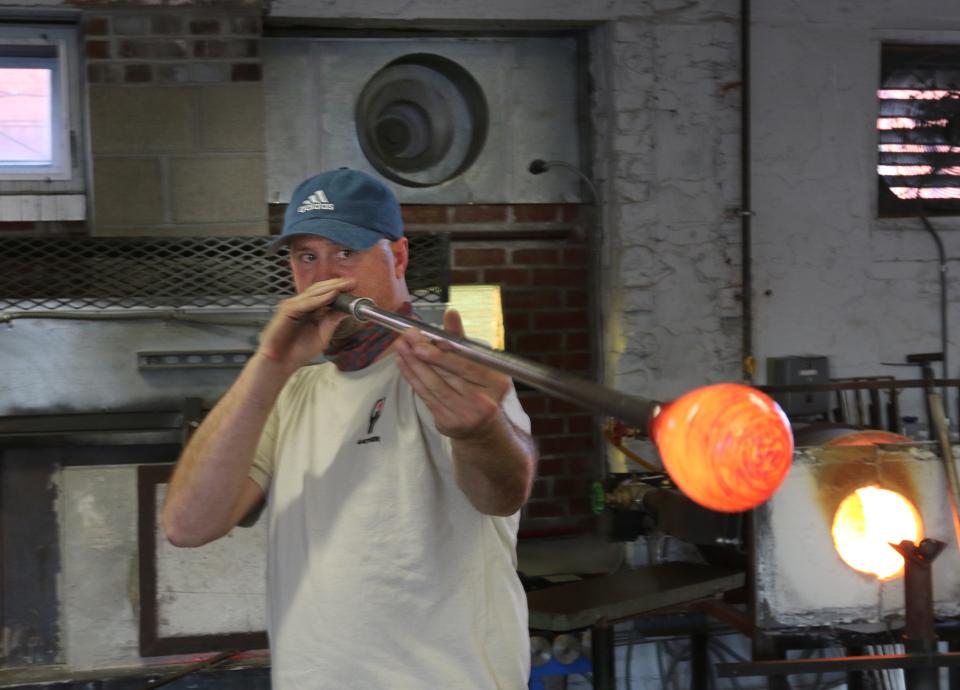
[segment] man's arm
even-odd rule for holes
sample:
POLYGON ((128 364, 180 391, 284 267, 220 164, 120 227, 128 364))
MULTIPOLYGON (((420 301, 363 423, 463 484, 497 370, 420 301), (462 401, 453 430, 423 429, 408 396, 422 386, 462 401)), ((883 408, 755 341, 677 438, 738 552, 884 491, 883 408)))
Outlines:
POLYGON ((263 500, 263 490, 248 476, 263 428, 282 388, 291 375, 325 348, 336 326, 346 316, 330 311, 329 305, 339 292, 354 287, 353 279, 337 279, 313 284, 298 295, 283 302, 261 336, 260 346, 229 390, 194 433, 178 461, 168 489, 161 520, 168 539, 177 546, 199 546, 223 536, 263 500))
POLYGON ((476 508, 485 514, 506 516, 511 515, 521 508, 529 497, 535 473, 537 454, 534 442, 530 435, 515 425, 501 409, 496 421, 486 433, 478 436, 452 440, 455 474, 458 484, 476 508))
MULTIPOLYGON (((477 510, 490 515, 510 515, 517 511, 529 497, 535 472, 537 454, 533 439, 510 420, 502 404, 513 386, 510 377, 464 359, 451 351, 449 345, 432 343, 419 333, 408 331, 396 343, 401 372, 431 411, 439 431, 451 438, 455 477, 461 489, 477 510)), ((459 314, 451 310, 444 317, 444 329, 453 335, 463 336, 463 327, 459 314)))

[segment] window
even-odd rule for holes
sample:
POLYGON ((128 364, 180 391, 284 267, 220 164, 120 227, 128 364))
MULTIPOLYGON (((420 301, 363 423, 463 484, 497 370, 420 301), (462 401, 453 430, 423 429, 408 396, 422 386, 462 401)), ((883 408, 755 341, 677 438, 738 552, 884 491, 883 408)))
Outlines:
POLYGON ((881 85, 878 92, 879 114, 877 122, 879 153, 878 163, 879 207, 880 216, 960 215, 960 46, 936 45, 897 45, 883 45, 881 63, 881 85))
POLYGON ((75 122, 79 117, 79 90, 76 77, 75 51, 76 39, 72 27, 57 26, 43 27, 7 26, 0 24, 0 180, 67 180, 73 177, 77 164, 72 155, 72 136, 79 128, 75 122))

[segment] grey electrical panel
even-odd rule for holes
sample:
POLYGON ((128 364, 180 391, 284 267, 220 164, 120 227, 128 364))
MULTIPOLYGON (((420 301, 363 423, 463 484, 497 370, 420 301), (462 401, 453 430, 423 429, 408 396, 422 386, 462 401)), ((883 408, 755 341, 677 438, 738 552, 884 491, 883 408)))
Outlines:
MULTIPOLYGON (((829 373, 828 358, 824 356, 808 355, 767 357, 767 383, 771 385, 824 384, 829 383, 829 373)), ((829 415, 830 393, 826 391, 802 391, 794 392, 771 393, 772 397, 778 402, 786 414, 792 418, 811 418, 829 415)))

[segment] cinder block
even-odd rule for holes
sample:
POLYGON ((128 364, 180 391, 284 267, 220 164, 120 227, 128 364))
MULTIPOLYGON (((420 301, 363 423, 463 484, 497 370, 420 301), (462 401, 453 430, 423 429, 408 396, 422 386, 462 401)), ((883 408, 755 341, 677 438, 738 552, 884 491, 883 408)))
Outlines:
POLYGON ((229 63, 206 62, 204 63, 196 62, 190 63, 193 82, 206 83, 229 82, 229 63))
POLYGON ((205 223, 262 222, 266 225, 267 210, 265 186, 265 166, 263 156, 223 156, 203 158, 176 157, 170 161, 171 189, 171 202, 174 223, 205 223))
POLYGON ((170 236, 183 237, 211 237, 218 236, 225 237, 260 236, 268 234, 267 227, 263 221, 246 223, 217 223, 211 224, 207 223, 195 225, 179 224, 165 227, 162 234, 170 236))
POLYGON ((161 223, 164 219, 162 185, 160 161, 154 158, 96 158, 93 167, 95 202, 94 216, 96 225, 95 234, 102 234, 97 230, 102 226, 135 226, 161 223))
POLYGON ((90 86, 90 97, 92 145, 94 154, 180 153, 193 150, 196 144, 195 139, 194 115, 196 108, 196 95, 194 89, 174 87, 149 87, 137 88, 110 86, 90 86))
POLYGON ((205 86, 199 89, 200 117, 200 147, 207 151, 244 152, 261 152, 265 151, 264 134, 264 98, 262 85, 258 83, 230 84, 205 86))
POLYGON ((122 35, 146 35, 149 31, 149 20, 147 14, 121 14, 113 16, 113 30, 115 34, 122 35))

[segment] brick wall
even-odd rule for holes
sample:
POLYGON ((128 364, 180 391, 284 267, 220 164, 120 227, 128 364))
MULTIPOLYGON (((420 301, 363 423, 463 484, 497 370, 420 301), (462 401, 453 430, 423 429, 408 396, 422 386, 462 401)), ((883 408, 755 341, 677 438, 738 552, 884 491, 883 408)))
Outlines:
POLYGON ((81 26, 87 67, 94 198, 91 235, 195 236, 200 235, 260 235, 266 233, 263 91, 261 81, 260 44, 262 29, 259 4, 237 0, 206 7, 158 7, 134 9, 104 5, 86 8, 81 26))
POLYGON ((261 21, 258 13, 226 14, 222 12, 186 12, 179 8, 163 11, 138 9, 133 11, 86 12, 82 23, 88 80, 90 84, 202 83, 261 81, 260 51, 261 21))
MULTIPOLYGON (((591 313, 592 286, 590 244, 581 232, 577 205, 524 205, 458 206, 406 206, 403 211, 410 232, 441 227, 452 232, 450 284, 499 284, 502 289, 507 351, 584 378, 591 378, 594 370, 591 313), (483 226, 472 232, 470 226, 483 226)), ((533 494, 523 513, 522 534, 557 528, 586 529, 590 520, 590 484, 600 463, 593 414, 518 383, 520 399, 531 419, 541 458, 533 494)))

